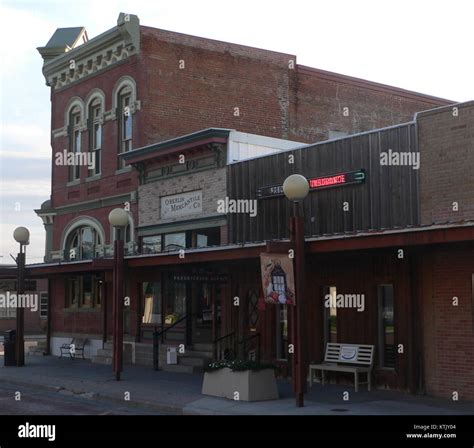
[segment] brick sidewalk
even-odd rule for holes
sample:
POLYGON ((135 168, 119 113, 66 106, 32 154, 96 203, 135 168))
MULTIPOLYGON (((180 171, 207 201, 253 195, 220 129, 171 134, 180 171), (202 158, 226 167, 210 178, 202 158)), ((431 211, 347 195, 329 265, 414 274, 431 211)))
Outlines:
POLYGON ((409 395, 400 392, 376 390, 371 392, 361 391, 356 394, 351 386, 333 385, 322 387, 317 384, 307 393, 304 408, 296 408, 290 384, 286 381, 278 381, 280 400, 249 403, 204 396, 201 394, 202 374, 186 374, 157 371, 147 367, 125 365, 121 382, 115 381, 111 366, 93 364, 88 360, 72 360, 67 358, 27 356, 25 367, 3 367, 3 359, 0 358, 0 381, 16 384, 21 392, 21 385, 36 386, 63 393, 76 394, 93 399, 108 398, 124 404, 128 394, 129 404, 146 405, 167 413, 212 415, 223 414, 240 415, 244 414, 347 415, 395 415, 399 414, 420 415, 428 414, 433 415, 474 414, 474 402, 454 402, 447 400, 409 395), (350 400, 345 402, 342 398, 344 390, 350 392, 350 400))

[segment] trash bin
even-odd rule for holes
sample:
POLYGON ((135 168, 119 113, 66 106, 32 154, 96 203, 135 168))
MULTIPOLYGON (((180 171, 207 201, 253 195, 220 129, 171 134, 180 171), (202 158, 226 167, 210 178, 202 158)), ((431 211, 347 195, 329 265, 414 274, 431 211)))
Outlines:
POLYGON ((167 350, 167 364, 177 364, 177 351, 176 347, 168 347, 167 350))
POLYGON ((4 332, 4 366, 16 366, 16 355, 15 350, 16 334, 16 330, 8 330, 4 332))

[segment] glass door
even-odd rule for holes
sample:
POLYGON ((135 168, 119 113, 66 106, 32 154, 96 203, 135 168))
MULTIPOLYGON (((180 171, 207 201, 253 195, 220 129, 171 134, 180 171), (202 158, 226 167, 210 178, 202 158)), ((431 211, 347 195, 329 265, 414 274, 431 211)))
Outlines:
POLYGON ((204 282, 196 282, 193 286, 193 311, 194 315, 193 319, 194 323, 193 328, 193 343, 212 343, 212 333, 213 311, 212 307, 213 303, 213 287, 210 283, 204 282))

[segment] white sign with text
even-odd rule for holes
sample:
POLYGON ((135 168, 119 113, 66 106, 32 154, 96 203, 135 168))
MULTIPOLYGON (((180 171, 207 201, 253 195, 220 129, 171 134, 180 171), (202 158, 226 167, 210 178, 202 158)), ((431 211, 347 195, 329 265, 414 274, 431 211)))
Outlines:
POLYGON ((161 197, 161 219, 168 219, 197 214, 202 213, 202 190, 196 190, 194 191, 181 193, 173 195, 161 197))

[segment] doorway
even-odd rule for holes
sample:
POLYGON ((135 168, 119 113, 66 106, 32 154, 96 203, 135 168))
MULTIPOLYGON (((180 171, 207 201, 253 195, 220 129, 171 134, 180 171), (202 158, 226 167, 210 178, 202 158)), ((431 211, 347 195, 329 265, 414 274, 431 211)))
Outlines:
POLYGON ((191 302, 193 316, 192 321, 192 343, 212 343, 213 315, 214 288, 209 282, 193 282, 192 287, 192 304, 191 302))

